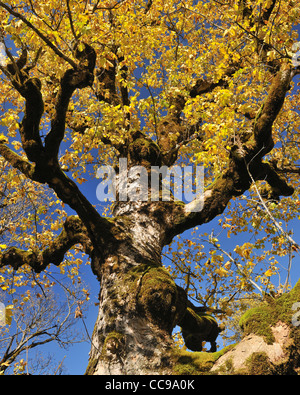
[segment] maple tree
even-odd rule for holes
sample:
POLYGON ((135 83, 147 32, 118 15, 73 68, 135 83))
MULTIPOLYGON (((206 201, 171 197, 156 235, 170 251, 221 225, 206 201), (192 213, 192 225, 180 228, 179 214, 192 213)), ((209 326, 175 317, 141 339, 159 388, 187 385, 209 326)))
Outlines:
MULTIPOLYGON (((232 314, 230 302, 242 293, 273 291, 271 277, 278 272, 278 257, 290 256, 300 248, 280 221, 282 217, 288 221, 297 217, 299 210, 297 192, 299 180, 298 153, 299 126, 298 115, 299 92, 295 83, 300 72, 295 47, 298 37, 296 26, 300 8, 296 1, 261 0, 257 1, 128 0, 86 1, 55 0, 47 1, 0 1, 2 55, 1 60, 1 120, 0 153, 10 170, 3 176, 16 197, 22 192, 20 177, 36 198, 41 187, 51 190, 48 203, 44 202, 27 221, 27 240, 21 237, 17 225, 11 227, 11 246, 1 245, 0 285, 4 291, 9 288, 3 275, 12 267, 18 276, 27 271, 47 282, 42 276, 53 264, 63 270, 70 265, 75 265, 70 277, 77 277, 81 260, 72 255, 72 250, 83 252, 89 257, 92 271, 100 281, 99 313, 93 334, 88 374, 175 372, 179 351, 173 352, 172 330, 177 325, 181 326, 184 343, 192 351, 201 351, 203 341, 210 341, 214 352, 218 325, 205 311, 215 311, 225 316, 232 314), (205 170, 205 187, 202 210, 192 212, 191 205, 178 201, 116 201, 111 208, 111 215, 102 214, 82 192, 101 165, 110 164, 118 171, 118 158, 127 158, 128 169, 140 164, 150 172, 152 166, 203 165, 205 170), (225 211, 219 222, 229 236, 246 231, 252 232, 253 239, 235 247, 236 258, 221 246, 216 235, 210 234, 206 239, 211 248, 204 253, 200 226, 208 223, 225 211), (162 254, 170 246, 167 256, 174 263, 169 271, 162 267, 162 254), (176 237, 192 229, 187 241, 176 237), (258 266, 267 260, 268 264, 258 273, 258 266), (77 215, 67 215, 66 206, 72 209, 77 215), (272 251, 265 251, 266 242, 272 243, 272 251), (180 287, 173 279, 184 276, 180 287), (71 262, 64 259, 66 254, 71 255, 71 262)), ((280 289, 286 294, 289 282, 287 278, 280 289)))

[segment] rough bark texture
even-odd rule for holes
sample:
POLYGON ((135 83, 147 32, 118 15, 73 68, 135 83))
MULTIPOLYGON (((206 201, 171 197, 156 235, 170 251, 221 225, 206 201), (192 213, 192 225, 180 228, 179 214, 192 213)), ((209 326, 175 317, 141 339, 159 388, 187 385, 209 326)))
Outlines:
POLYGON ((171 348, 172 344, 171 333, 174 326, 183 317, 186 307, 187 299, 184 291, 177 287, 167 271, 161 267, 160 256, 163 243, 163 228, 161 223, 140 213, 135 206, 131 215, 121 216, 115 221, 118 240, 114 240, 111 245, 107 245, 105 261, 99 268, 94 268, 100 280, 101 291, 99 297, 100 304, 99 313, 93 335, 93 342, 87 374, 144 374, 163 371, 166 367, 170 367, 171 348))
MULTIPOLYGON (((184 296, 178 291, 165 271, 155 267, 137 267, 124 275, 125 283, 120 284, 117 275, 113 276, 116 287, 109 285, 109 289, 114 289, 113 295, 102 291, 100 298, 101 303, 98 317, 93 335, 93 347, 90 354, 90 361, 86 374, 145 374, 158 373, 162 374, 199 375, 296 375, 300 373, 300 327, 292 325, 292 305, 300 298, 300 281, 291 292, 277 299, 269 298, 258 307, 247 312, 242 318, 240 324, 244 331, 244 336, 241 342, 235 345, 229 346, 217 352, 191 352, 173 348, 168 325, 172 326, 178 317, 182 317, 186 304, 184 296), (147 279, 143 279, 148 275, 148 281, 155 282, 156 286, 150 285, 151 297, 146 291, 141 302, 138 294, 142 289, 141 281, 145 281, 144 287, 148 288, 147 279), (164 319, 166 312, 170 320, 164 319), (119 314, 126 316, 125 321, 119 314), (160 300, 160 295, 164 295, 164 299, 160 300), (155 311, 154 321, 152 315, 155 311), (134 310, 138 314, 132 314, 134 310)), ((113 258, 108 261, 108 266, 113 267, 116 263, 113 258)))

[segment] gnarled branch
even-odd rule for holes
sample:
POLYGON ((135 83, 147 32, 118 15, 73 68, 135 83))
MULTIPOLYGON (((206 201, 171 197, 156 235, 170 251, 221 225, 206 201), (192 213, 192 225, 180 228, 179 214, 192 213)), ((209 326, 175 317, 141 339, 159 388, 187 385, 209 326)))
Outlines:
POLYGON ((91 254, 93 249, 85 227, 77 216, 70 216, 65 221, 62 232, 51 242, 47 248, 42 251, 34 250, 30 250, 26 251, 15 247, 12 247, 5 251, 0 259, 0 267, 10 266, 17 270, 22 266, 26 264, 32 268, 34 272, 39 273, 46 269, 51 263, 57 266, 61 264, 67 251, 71 249, 76 244, 82 244, 83 247, 86 253, 91 254))
POLYGON ((195 226, 208 222, 223 212, 232 197, 241 195, 249 188, 253 181, 264 179, 269 183, 276 196, 289 196, 293 193, 293 189, 277 174, 276 169, 269 164, 262 163, 262 157, 272 150, 273 146, 272 131, 272 127, 283 105, 285 97, 290 87, 291 78, 294 76, 291 66, 283 66, 274 78, 267 97, 255 120, 251 133, 247 134, 244 143, 240 142, 240 144, 231 148, 230 156, 228 166, 224 174, 215 180, 215 182, 204 192, 202 210, 194 212, 189 208, 196 203, 193 202, 186 205, 180 204, 175 204, 173 213, 174 217, 173 225, 169 232, 169 237, 166 238, 166 243, 176 235, 195 226))
MULTIPOLYGON (((157 128, 158 142, 162 152, 163 162, 168 166, 172 166, 175 162, 177 158, 179 148, 186 139, 186 125, 184 125, 181 118, 181 114, 184 109, 186 102, 186 98, 182 95, 178 95, 171 99, 168 114, 162 119, 157 128)), ((233 64, 225 70, 223 77, 219 81, 215 82, 208 79, 198 79, 192 87, 188 89, 189 95, 192 98, 211 92, 218 87, 225 87, 228 83, 228 78, 232 76, 240 67, 238 64, 233 64)))
POLYGON ((75 69, 77 68, 77 64, 70 58, 67 56, 58 48, 40 31, 29 21, 21 14, 11 8, 7 5, 1 1, 0 2, 0 6, 4 9, 9 12, 9 14, 15 17, 23 22, 34 32, 60 57, 66 61, 75 69))
POLYGON ((81 89, 92 85, 94 79, 93 72, 95 67, 96 57, 96 53, 92 47, 87 44, 83 43, 84 49, 80 52, 77 47, 75 50, 75 55, 80 62, 80 66, 77 70, 71 69, 67 70, 61 80, 61 84, 55 109, 55 114, 51 122, 51 129, 45 140, 45 150, 48 156, 56 158, 58 154, 60 145, 64 137, 66 122, 66 115, 71 97, 76 89, 81 89))

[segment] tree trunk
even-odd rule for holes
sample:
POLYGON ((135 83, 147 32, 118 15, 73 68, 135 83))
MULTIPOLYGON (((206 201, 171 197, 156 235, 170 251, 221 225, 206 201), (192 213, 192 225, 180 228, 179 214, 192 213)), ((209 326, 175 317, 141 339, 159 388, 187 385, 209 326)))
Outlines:
POLYGON ((171 345, 171 331, 176 310, 177 294, 176 287, 165 270, 158 267, 136 262, 125 256, 110 256, 105 263, 101 283, 99 312, 92 339, 93 341, 88 372, 96 374, 142 374, 153 373, 163 369, 165 357, 171 345), (149 282, 155 286, 144 293, 147 288, 149 282))
POLYGON ((171 372, 172 331, 176 323, 180 321, 186 309, 187 299, 185 292, 175 284, 168 272, 162 267, 160 258, 162 245, 160 228, 159 224, 140 214, 133 219, 123 217, 118 220, 118 243, 114 242, 106 247, 109 252, 104 261, 99 267, 97 273, 101 286, 99 298, 99 312, 92 338, 92 345, 89 364, 86 374, 153 374, 171 372))
POLYGON ((201 375, 210 374, 223 375, 248 374, 263 375, 294 375, 300 373, 300 325, 294 318, 300 314, 295 311, 295 304, 300 298, 300 281, 289 294, 263 302, 260 307, 248 311, 242 318, 240 323, 244 331, 244 337, 240 343, 217 352, 192 352, 174 347, 171 335, 172 329, 182 318, 188 309, 184 292, 174 284, 167 271, 153 262, 138 261, 127 255, 114 255, 106 259, 103 269, 100 297, 100 308, 92 339, 93 342, 86 374, 105 375, 129 375, 165 374, 201 375))

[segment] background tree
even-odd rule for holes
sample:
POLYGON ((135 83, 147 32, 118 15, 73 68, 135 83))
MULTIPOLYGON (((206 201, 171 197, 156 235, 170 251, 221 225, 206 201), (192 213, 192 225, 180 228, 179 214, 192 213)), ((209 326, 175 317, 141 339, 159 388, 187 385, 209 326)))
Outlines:
MULTIPOLYGON (((32 243, 24 249, 12 247, 2 251, 1 268, 11 267, 19 272, 28 268, 38 274, 48 270, 50 264, 63 267, 65 254, 79 244, 91 260, 91 269, 100 281, 99 315, 95 326, 88 373, 124 373, 178 372, 178 352, 173 353, 171 333, 174 327, 180 324, 186 345, 194 351, 201 351, 202 341, 211 339, 211 330, 216 331, 215 321, 202 314, 208 310, 225 314, 230 314, 230 303, 243 292, 268 290, 271 276, 278 272, 276 256, 299 250, 297 244, 275 217, 284 214, 288 221, 297 215, 298 159, 298 93, 294 85, 300 68, 292 50, 299 36, 295 27, 299 12, 298 3, 272 0, 260 1, 198 2, 190 1, 129 1, 63 2, 49 1, 0 2, 2 45, 6 60, 1 67, 3 75, 2 93, 3 113, 1 121, 7 135, 1 138, 0 153, 7 162, 35 184, 45 184, 57 195, 57 202, 70 207, 77 214, 65 217, 62 232, 53 237, 45 229, 39 233, 49 238, 47 243, 32 243), (202 211, 193 212, 190 205, 177 201, 119 201, 113 205, 111 217, 102 216, 77 186, 84 184, 101 164, 113 164, 121 181, 124 176, 118 169, 118 158, 127 158, 128 169, 140 164, 150 172, 151 166, 172 166, 176 164, 204 164, 206 185, 202 211), (201 255, 201 244, 189 239, 186 246, 192 251, 187 255, 181 242, 174 253, 181 257, 173 259, 184 275, 182 286, 176 285, 169 271, 162 268, 161 254, 176 236, 196 227, 208 223, 226 210, 221 223, 230 235, 246 230, 250 218, 253 238, 235 249, 236 259, 221 247, 217 236, 211 233, 206 238, 213 248, 201 255), (260 257, 258 252, 268 240, 276 255, 260 257), (257 236, 263 226, 269 240, 257 236), (292 197, 279 202, 281 196, 292 197)), ((291 314, 292 303, 299 293, 297 287, 284 299, 291 314)), ((290 356, 294 364, 281 372, 297 369, 297 353, 290 356)), ((283 319, 274 301, 272 318, 283 319)), ((250 329, 243 320, 246 333, 250 329)), ((130 188, 136 188, 132 179, 130 188)))
POLYGON ((0 362, 0 374, 16 372, 18 374, 50 374, 59 370, 60 361, 54 362, 54 356, 50 355, 46 358, 36 357, 32 351, 51 342, 56 342, 62 347, 66 349, 73 343, 84 341, 82 334, 73 329, 75 322, 74 313, 78 305, 78 300, 68 295, 65 303, 59 303, 56 299, 51 290, 44 295, 39 294, 35 295, 31 295, 29 291, 21 295, 15 295, 14 302, 14 310, 12 313, 12 318, 11 327, 1 327, 1 333, 0 347, 2 356, 0 362))
MULTIPOLYGON (((58 368, 54 361, 53 355, 46 358, 36 358, 33 353, 37 348, 50 342, 56 342, 62 347, 66 348, 73 343, 84 341, 84 337, 80 332, 73 329, 75 322, 75 312, 79 305, 82 312, 85 308, 82 304, 88 299, 88 293, 80 279, 76 274, 76 282, 74 278, 79 264, 71 255, 66 263, 67 272, 62 278, 64 269, 60 273, 48 272, 46 276, 40 276, 34 273, 30 268, 17 272, 12 268, 8 270, 0 270, 0 301, 6 305, 7 326, 0 326, 0 374, 15 373, 44 373, 55 372, 58 368)), ((48 237, 44 231, 45 240, 43 240, 41 231, 49 218, 49 214, 55 207, 53 197, 43 186, 35 185, 14 170, 6 161, 1 158, 1 225, 0 242, 2 252, 9 245, 13 245, 17 248, 30 248, 30 245, 38 245, 47 244, 51 236, 48 228, 48 237)), ((56 221, 60 221, 60 215, 56 212, 57 216, 56 221)))

